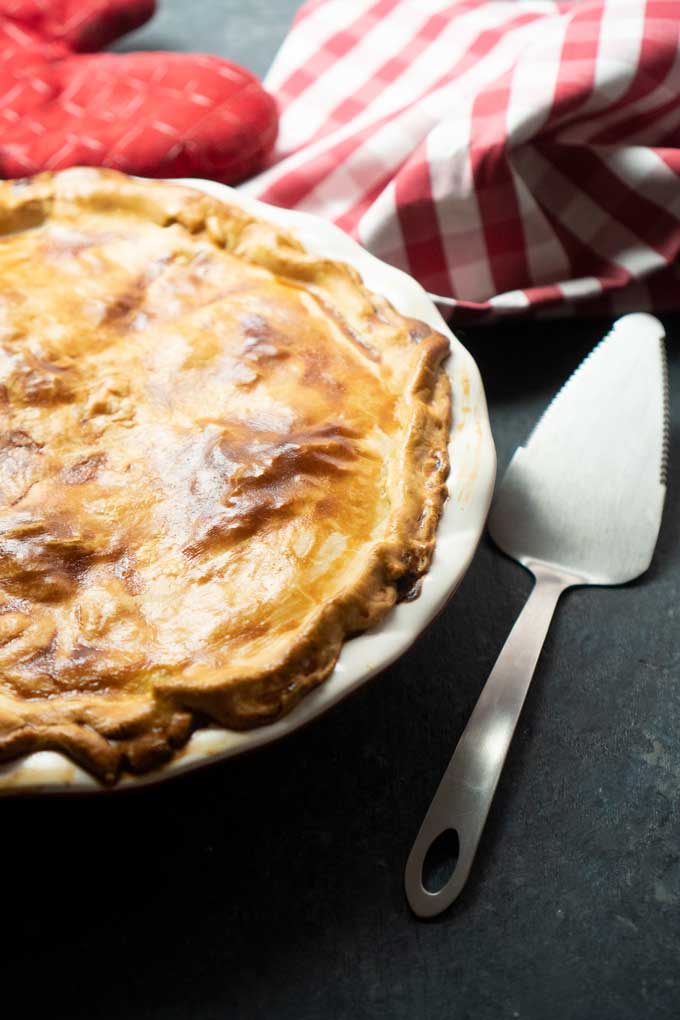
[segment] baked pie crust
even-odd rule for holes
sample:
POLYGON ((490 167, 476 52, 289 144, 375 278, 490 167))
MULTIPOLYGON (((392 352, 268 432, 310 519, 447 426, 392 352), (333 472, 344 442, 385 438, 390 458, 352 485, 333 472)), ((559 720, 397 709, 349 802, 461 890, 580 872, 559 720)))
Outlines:
POLYGON ((264 724, 283 714, 332 671, 344 639, 375 624, 428 568, 445 493, 450 410, 446 339, 365 289, 352 267, 310 255, 291 234, 187 187, 133 179, 109 170, 78 169, 0 184, 0 759, 47 748, 63 751, 106 782, 114 782, 122 769, 144 772, 171 756, 195 728, 212 720, 237 730, 264 724))

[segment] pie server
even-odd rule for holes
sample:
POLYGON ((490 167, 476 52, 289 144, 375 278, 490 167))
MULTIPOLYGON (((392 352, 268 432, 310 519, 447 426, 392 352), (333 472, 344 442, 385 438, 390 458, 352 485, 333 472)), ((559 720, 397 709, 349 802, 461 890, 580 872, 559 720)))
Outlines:
POLYGON ((454 901, 467 880, 506 756, 559 597, 569 586, 624 584, 640 575, 649 567, 658 535, 664 502, 668 427, 666 366, 662 324, 648 314, 632 314, 619 319, 611 332, 578 367, 548 408, 525 445, 517 450, 496 495, 488 526, 496 545, 532 572, 536 583, 497 660, 429 808, 408 859, 405 874, 406 895, 413 911, 422 918, 437 915, 454 901), (433 842, 450 829, 457 836, 458 854, 453 873, 439 891, 428 891, 423 884, 423 863, 433 842))

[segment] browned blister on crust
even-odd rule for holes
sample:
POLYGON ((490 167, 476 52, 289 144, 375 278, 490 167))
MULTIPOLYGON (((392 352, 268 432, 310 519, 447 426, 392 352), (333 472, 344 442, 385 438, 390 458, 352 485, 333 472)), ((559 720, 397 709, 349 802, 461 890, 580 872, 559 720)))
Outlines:
POLYGON ((172 756, 196 726, 212 720, 237 730, 264 724, 290 710, 305 693, 329 676, 345 639, 375 624, 429 567, 445 491, 451 391, 443 366, 449 342, 425 324, 400 316, 385 299, 368 292, 351 266, 314 257, 291 235, 236 208, 179 185, 134 180, 112 171, 76 169, 0 185, 0 758, 5 760, 40 749, 60 750, 109 783, 124 770, 145 772, 172 756))

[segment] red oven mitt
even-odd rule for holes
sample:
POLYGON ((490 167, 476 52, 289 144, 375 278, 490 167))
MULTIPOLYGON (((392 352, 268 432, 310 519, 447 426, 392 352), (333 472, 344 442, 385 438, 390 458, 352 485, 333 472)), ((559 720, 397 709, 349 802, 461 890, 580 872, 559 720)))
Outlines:
POLYGON ((16 177, 78 165, 110 166, 133 174, 157 177, 199 176, 226 182, 238 181, 259 169, 274 144, 277 130, 276 104, 252 74, 235 64, 217 57, 167 53, 85 54, 146 20, 153 12, 154 0, 0 0, 0 177, 16 177))
POLYGON ((104 47, 122 35, 139 27, 155 13, 155 0, 0 0, 0 18, 14 23, 15 27, 29 30, 44 39, 64 42, 72 51, 83 52, 95 51, 104 47))

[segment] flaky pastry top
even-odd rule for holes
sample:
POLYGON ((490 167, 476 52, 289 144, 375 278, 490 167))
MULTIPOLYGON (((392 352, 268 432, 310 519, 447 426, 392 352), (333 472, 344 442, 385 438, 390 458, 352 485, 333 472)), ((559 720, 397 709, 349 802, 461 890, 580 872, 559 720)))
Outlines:
POLYGON ((139 772, 155 766, 185 742, 193 727, 211 720, 236 729, 262 724, 280 715, 331 672, 344 638, 373 624, 428 566, 445 491, 450 404, 448 381, 442 367, 448 341, 419 322, 402 317, 383 299, 368 292, 353 268, 312 256, 290 235, 231 206, 185 187, 131 179, 112 171, 76 169, 0 185, 0 756, 6 758, 41 748, 61 749, 109 783, 125 768, 139 772))

